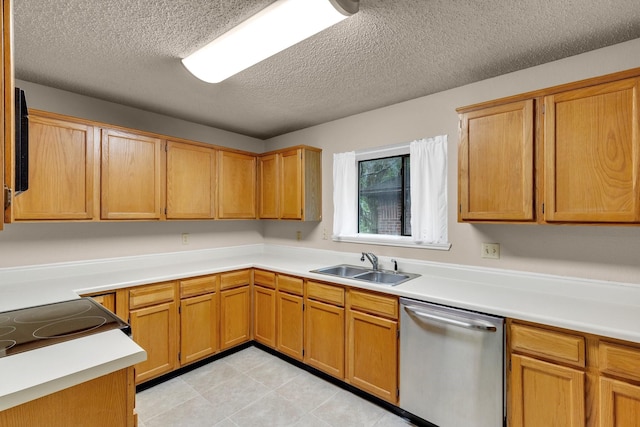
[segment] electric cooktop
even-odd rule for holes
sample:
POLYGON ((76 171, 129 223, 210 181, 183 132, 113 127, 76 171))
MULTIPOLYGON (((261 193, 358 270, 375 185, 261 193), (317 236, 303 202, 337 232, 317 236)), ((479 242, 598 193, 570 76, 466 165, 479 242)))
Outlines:
POLYGON ((0 357, 7 356, 100 332, 113 329, 121 329, 126 333, 130 334, 130 329, 128 324, 90 298, 82 298, 62 302, 20 309, 12 311, 0 312, 0 357))

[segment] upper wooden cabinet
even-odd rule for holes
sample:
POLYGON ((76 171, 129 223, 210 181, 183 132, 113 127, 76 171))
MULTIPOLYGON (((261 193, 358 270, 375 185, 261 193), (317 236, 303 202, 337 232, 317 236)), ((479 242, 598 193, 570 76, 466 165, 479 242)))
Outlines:
POLYGON ((163 157, 163 140, 157 138, 109 129, 102 129, 102 160, 101 164, 102 202, 102 219, 160 219, 163 212, 163 200, 162 195, 164 172, 162 165, 163 157))
POLYGON ((259 217, 266 219, 283 219, 309 221, 320 221, 322 216, 321 189, 321 150, 311 147, 302 146, 281 151, 267 153, 259 157, 258 176, 258 185, 259 217))
POLYGON ((186 143, 167 141, 167 148, 166 194, 167 201, 167 219, 210 219, 215 218, 216 212, 216 150, 212 148, 186 143))
POLYGON ((461 124, 459 151, 459 221, 474 221, 605 224, 640 223, 640 121, 639 108, 640 68, 564 85, 459 109, 461 124))
POLYGON ((218 190, 218 217, 222 219, 247 219, 256 218, 256 157, 251 155, 228 151, 220 151, 218 154, 218 177, 219 181, 218 190))
POLYGON ((14 198, 14 220, 86 220, 97 219, 99 208, 100 183, 98 162, 100 154, 99 131, 92 126, 84 124, 48 117, 46 113, 32 110, 29 119, 29 132, 30 138, 29 161, 31 167, 29 171, 29 190, 14 198))
POLYGON ((544 116, 545 147, 544 152, 545 183, 544 212, 546 221, 587 222, 638 222, 640 218, 640 178, 639 95, 640 79, 634 78, 555 94, 544 98, 545 111, 544 116))
POLYGON ((461 132, 459 148, 459 220, 511 220, 530 221, 534 219, 533 201, 534 197, 534 176, 533 172, 534 160, 534 114, 533 99, 474 111, 461 115, 461 132))
MULTIPOLYGON (((0 207, 7 217, 7 221, 11 221, 11 216, 12 210, 7 208, 7 200, 5 200, 5 189, 13 186, 11 175, 14 169, 12 160, 13 156, 13 141, 14 137, 13 120, 13 95, 14 91, 13 78, 13 46, 11 33, 12 29, 12 2, 0 0, 0 4, 2 15, 0 22, 0 46, 2 46, 2 70, 0 73, 0 86, 3 96, 0 105, 0 207)), ((2 230, 5 219, 3 215, 0 215, 0 230, 2 230)), ((10 194, 11 190, 7 190, 10 194)))

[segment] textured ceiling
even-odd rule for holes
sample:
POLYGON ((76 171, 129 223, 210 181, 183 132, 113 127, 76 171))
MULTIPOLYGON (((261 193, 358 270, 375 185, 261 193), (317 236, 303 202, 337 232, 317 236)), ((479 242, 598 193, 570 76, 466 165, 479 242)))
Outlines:
POLYGON ((15 60, 17 78, 264 139, 273 136, 454 87, 640 37, 640 7, 637 0, 360 0, 360 13, 216 85, 197 81, 182 65, 180 59, 274 1, 270 0, 48 0, 14 0, 15 60))

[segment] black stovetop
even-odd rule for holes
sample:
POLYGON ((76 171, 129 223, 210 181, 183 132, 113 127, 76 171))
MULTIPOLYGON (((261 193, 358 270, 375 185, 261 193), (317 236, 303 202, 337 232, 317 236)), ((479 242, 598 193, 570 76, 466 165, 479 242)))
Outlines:
POLYGON ((130 330, 128 324, 90 298, 82 298, 10 311, 0 313, 0 357, 6 356, 108 330, 113 329, 122 329, 128 334, 130 330))

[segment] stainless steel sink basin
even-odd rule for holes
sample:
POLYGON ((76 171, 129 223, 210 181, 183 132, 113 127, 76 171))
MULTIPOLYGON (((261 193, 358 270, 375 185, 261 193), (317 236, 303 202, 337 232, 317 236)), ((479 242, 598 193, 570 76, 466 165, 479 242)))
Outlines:
POLYGON ((362 281, 372 283, 394 286, 419 276, 419 274, 389 271, 390 270, 373 270, 362 267, 344 264, 332 266, 313 270, 310 272, 362 281))
POLYGON ((337 276, 342 277, 351 277, 355 276, 359 274, 366 273, 369 269, 361 267, 342 264, 344 265, 339 265, 323 268, 317 270, 313 270, 313 272, 324 274, 337 276))

